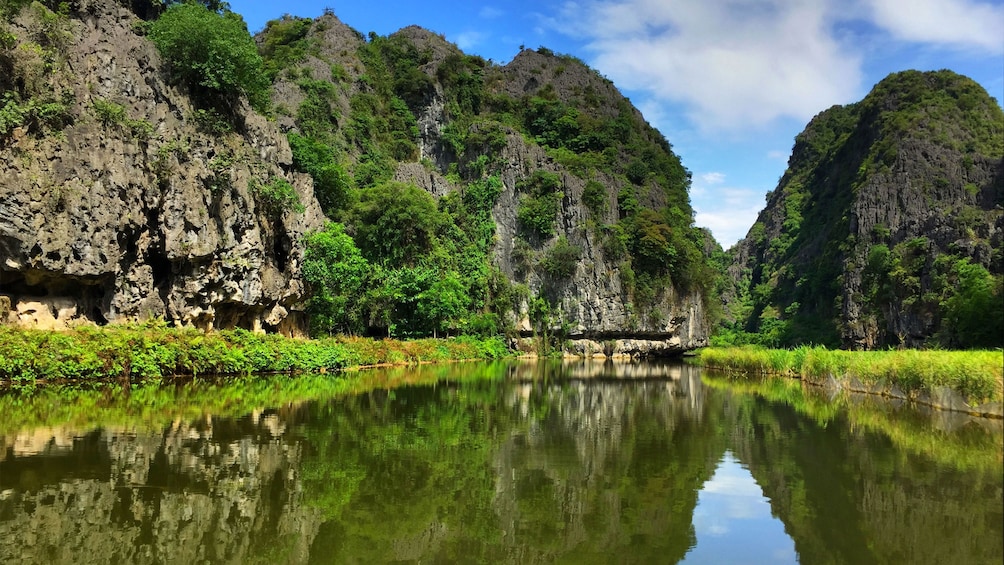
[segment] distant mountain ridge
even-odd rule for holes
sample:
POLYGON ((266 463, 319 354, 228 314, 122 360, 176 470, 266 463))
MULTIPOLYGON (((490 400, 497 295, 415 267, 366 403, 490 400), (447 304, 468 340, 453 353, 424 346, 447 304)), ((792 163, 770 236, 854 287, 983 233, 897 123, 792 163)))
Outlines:
POLYGON ((735 323, 733 329, 760 332, 776 344, 812 342, 856 348, 941 344, 949 347, 1002 344, 1001 278, 1004 229, 1004 118, 1000 106, 975 81, 949 71, 926 72, 906 71, 887 76, 860 103, 833 107, 817 115, 796 139, 788 167, 748 235, 733 248, 729 272, 736 291, 726 295, 727 308, 735 323), (970 311, 974 297, 985 306, 983 316, 970 311))

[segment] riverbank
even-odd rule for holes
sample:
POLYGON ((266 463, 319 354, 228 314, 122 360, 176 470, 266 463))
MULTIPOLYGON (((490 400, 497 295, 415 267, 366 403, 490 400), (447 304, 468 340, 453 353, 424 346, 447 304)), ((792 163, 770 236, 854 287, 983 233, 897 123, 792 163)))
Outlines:
POLYGON ((176 376, 225 375, 248 375, 258 373, 290 373, 335 371, 373 365, 478 359, 487 360, 507 356, 510 352, 501 338, 480 338, 468 337, 408 340, 359 338, 342 336, 320 339, 294 339, 272 334, 258 334, 242 330, 227 330, 208 333, 196 330, 146 324, 141 325, 106 327, 82 327, 76 330, 60 332, 6 328, 0 327, 0 381, 22 385, 99 380, 147 381, 176 376))
POLYGON ((704 366, 734 373, 796 377, 812 383, 853 391, 906 399, 942 409, 960 411, 983 416, 1004 417, 1004 351, 922 351, 918 350, 874 351, 847 351, 805 346, 790 350, 744 347, 706 348, 700 351, 694 361, 704 366))

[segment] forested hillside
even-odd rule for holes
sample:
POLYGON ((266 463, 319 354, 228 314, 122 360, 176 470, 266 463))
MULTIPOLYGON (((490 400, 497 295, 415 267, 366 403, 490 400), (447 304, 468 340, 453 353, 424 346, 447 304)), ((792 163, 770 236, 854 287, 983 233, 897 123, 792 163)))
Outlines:
POLYGON ((663 333, 678 296, 705 292, 712 278, 702 253, 704 233, 694 228, 688 194, 690 176, 668 144, 611 84, 573 57, 526 49, 503 68, 464 53, 438 35, 412 26, 387 37, 363 37, 329 13, 315 21, 289 17, 270 22, 257 39, 275 81, 274 101, 277 118, 287 131, 296 166, 314 177, 315 190, 328 218, 340 222, 310 241, 305 274, 316 293, 309 303, 315 330, 359 332, 379 327, 407 335, 504 330, 524 318, 522 329, 558 329, 573 334, 663 333))
POLYGON ((252 40, 241 18, 223 3, 95 0, 67 3, 0 1, 4 78, 0 130, 7 188, 0 225, 0 286, 18 323, 62 326, 78 319, 101 323, 153 317, 203 327, 244 327, 293 333, 309 325, 310 332, 413 336, 476 333, 534 334, 550 344, 574 337, 581 347, 678 352, 706 342, 713 271, 705 258, 710 236, 694 226, 688 195, 690 175, 668 143, 609 82, 574 57, 526 49, 504 66, 464 53, 438 35, 413 26, 386 37, 354 31, 329 12, 314 20, 288 17, 272 21, 252 40), (45 207, 46 222, 27 221, 45 207), (41 82, 44 71, 62 79, 41 82))
POLYGON ((949 71, 927 72, 907 71, 887 76, 860 103, 833 107, 818 114, 796 139, 788 168, 746 238, 731 250, 733 262, 728 271, 736 287, 726 298, 732 323, 722 337, 723 341, 757 341, 775 346, 809 342, 856 348, 896 346, 999 347, 1004 343, 1004 310, 1002 241, 1004 230, 1004 116, 999 105, 974 81, 949 71))

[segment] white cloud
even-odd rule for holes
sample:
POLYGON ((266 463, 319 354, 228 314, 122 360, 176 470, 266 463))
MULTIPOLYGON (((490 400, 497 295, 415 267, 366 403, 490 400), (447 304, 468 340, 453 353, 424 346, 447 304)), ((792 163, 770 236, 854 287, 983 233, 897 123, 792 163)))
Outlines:
POLYGON ((894 37, 905 41, 942 44, 956 47, 975 48, 995 53, 1004 53, 1004 5, 966 0, 912 0, 907 6, 900 0, 865 0, 875 24, 885 29, 894 37))
POLYGON ((486 6, 481 8, 479 12, 479 17, 485 19, 494 19, 500 17, 506 13, 502 10, 494 7, 486 6))
POLYGON ((826 0, 791 2, 784 0, 724 0, 697 2, 667 2, 660 0, 589 0, 581 3, 568 2, 562 9, 563 31, 583 38, 595 55, 591 63, 622 88, 644 91, 664 103, 682 102, 691 121, 703 131, 737 130, 765 126, 781 116, 806 120, 823 108, 856 98, 861 80, 859 58, 845 50, 831 34, 832 14, 826 0))
POLYGON ((725 174, 718 172, 711 172, 700 175, 700 179, 706 184, 712 185, 713 184, 721 184, 726 179, 725 174))
POLYGON ((727 249, 744 237, 755 221, 763 205, 764 191, 744 188, 713 186, 709 183, 696 182, 691 189, 692 203, 695 213, 695 225, 709 229, 720 245, 727 249))
POLYGON ((766 158, 773 160, 779 160, 785 162, 790 158, 791 152, 787 150, 769 150, 766 154, 766 158))
POLYGON ((455 42, 462 51, 470 51, 485 40, 489 36, 483 32, 473 31, 461 32, 456 37, 455 42))

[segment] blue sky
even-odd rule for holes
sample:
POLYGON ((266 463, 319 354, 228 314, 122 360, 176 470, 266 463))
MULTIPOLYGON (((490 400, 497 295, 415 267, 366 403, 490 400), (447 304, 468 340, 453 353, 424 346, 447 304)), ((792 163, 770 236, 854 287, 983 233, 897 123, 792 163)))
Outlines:
POLYGON ((613 82, 667 138, 693 175, 691 198, 698 226, 708 227, 726 249, 745 235, 785 168, 794 138, 814 115, 832 105, 856 102, 889 73, 909 69, 928 70, 949 69, 973 78, 1001 103, 1004 92, 1004 0, 605 0, 485 2, 407 1, 331 2, 308 0, 288 0, 282 3, 231 0, 231 9, 243 15, 253 33, 284 13, 315 18, 329 5, 343 22, 361 32, 387 35, 412 23, 441 34, 465 51, 504 65, 524 46, 531 48, 544 47, 581 58, 613 82))

